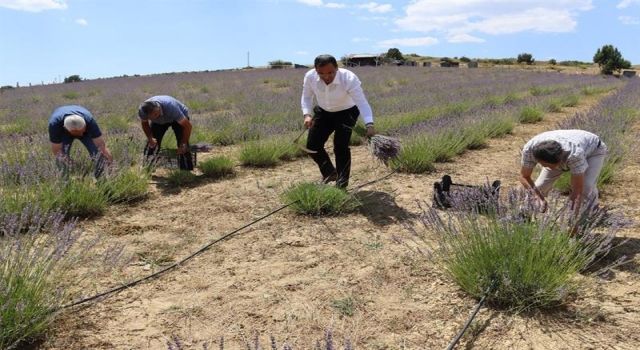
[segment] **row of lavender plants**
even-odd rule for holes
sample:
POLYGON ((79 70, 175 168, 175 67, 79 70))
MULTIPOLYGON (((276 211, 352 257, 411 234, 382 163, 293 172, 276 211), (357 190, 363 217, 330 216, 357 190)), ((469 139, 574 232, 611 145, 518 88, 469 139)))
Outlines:
MULTIPOLYGON (((615 173, 623 163, 624 159, 632 152, 637 151, 636 147, 638 136, 632 127, 640 118, 640 79, 633 79, 615 93, 602 99, 596 106, 588 111, 579 113, 569 119, 559 123, 558 128, 565 129, 583 129, 598 134, 608 148, 608 155, 598 180, 598 186, 611 182, 615 173)), ((570 177, 566 174, 556 182, 556 188, 563 192, 568 192, 570 185, 570 177)))
MULTIPOLYGON (((194 142, 200 140, 224 144, 250 139, 263 138, 246 144, 239 155, 241 164, 269 166, 282 160, 296 158, 302 154, 288 139, 300 125, 291 120, 300 120, 299 105, 300 84, 303 72, 298 70, 278 71, 251 71, 204 73, 109 79, 45 87, 34 87, 5 92, 0 106, 0 117, 3 121, 2 156, 0 179, 5 200, 0 210, 18 211, 32 201, 46 208, 59 207, 73 215, 91 216, 102 213, 109 202, 128 201, 145 195, 148 175, 139 167, 142 136, 134 116, 137 104, 152 94, 171 94, 185 101, 190 107, 194 125, 194 142), (46 136, 46 117, 54 107, 65 103, 77 103, 85 105, 93 111, 105 132, 116 163, 106 180, 97 186, 82 176, 82 170, 75 178, 83 180, 71 181, 61 176, 51 158, 46 136)), ((552 73, 517 72, 497 70, 459 70, 399 68, 363 68, 358 71, 376 113, 380 131, 396 135, 415 134, 415 130, 449 127, 445 121, 453 122, 471 118, 477 125, 482 119, 475 116, 528 104, 556 95, 579 89, 597 91, 615 86, 615 82, 601 77, 569 76, 552 73)), ((74 158, 87 160, 80 145, 76 145, 74 158)), ((163 144, 171 146, 173 136, 169 132, 163 144)), ((483 124, 483 129, 492 129, 488 124, 483 124)))
POLYGON ((411 173, 420 173, 432 171, 436 162, 448 161, 468 149, 475 149, 484 147, 488 139, 510 133, 516 123, 530 123, 540 121, 546 112, 558 112, 564 107, 576 106, 583 96, 606 91, 616 85, 607 85, 595 87, 591 85, 584 86, 578 85, 555 90, 549 95, 535 94, 517 99, 510 99, 502 105, 485 105, 481 108, 461 113, 438 116, 416 124, 397 129, 393 134, 401 138, 404 147, 397 160, 392 163, 392 167, 399 171, 411 173))

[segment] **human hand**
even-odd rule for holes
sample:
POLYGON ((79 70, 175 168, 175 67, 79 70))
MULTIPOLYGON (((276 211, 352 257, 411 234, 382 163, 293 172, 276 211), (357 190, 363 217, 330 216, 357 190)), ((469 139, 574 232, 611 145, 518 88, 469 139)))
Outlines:
POLYGON ((149 138, 148 141, 148 145, 147 143, 148 148, 153 149, 157 147, 157 140, 154 138, 149 138))
POLYGON ((548 208, 548 204, 546 200, 543 198, 538 198, 537 202, 541 213, 545 213, 546 212, 548 208))
POLYGON ((313 126, 313 120, 312 116, 307 114, 307 115, 304 116, 304 124, 305 128, 309 129, 310 128, 313 126))
POLYGON ((377 134, 374 127, 373 124, 371 124, 366 126, 366 136, 370 138, 371 137, 377 134))

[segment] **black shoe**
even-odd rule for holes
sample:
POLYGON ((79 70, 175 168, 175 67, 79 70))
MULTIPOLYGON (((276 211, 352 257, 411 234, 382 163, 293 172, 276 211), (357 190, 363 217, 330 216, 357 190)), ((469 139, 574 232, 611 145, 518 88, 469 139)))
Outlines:
POLYGON ((323 183, 326 184, 330 182, 334 182, 337 181, 337 173, 332 173, 332 174, 323 179, 323 183))

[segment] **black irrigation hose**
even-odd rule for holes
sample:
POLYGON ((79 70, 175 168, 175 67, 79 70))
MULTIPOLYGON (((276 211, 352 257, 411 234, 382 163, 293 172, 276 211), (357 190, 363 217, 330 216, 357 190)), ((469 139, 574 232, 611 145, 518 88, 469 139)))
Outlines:
MULTIPOLYGON (((240 231, 262 220, 267 218, 288 207, 298 202, 297 200, 284 205, 233 231, 228 233, 221 237, 212 241, 195 252, 179 261, 154 273, 136 280, 132 281, 111 289, 89 297, 84 298, 62 306, 52 311, 54 312, 80 305, 109 295, 134 286, 143 282, 157 277, 166 272, 176 268, 189 260, 202 253, 214 245, 234 235, 240 231)), ((355 187, 353 189, 359 189, 363 187, 383 180, 389 177, 395 173, 393 170, 392 172, 378 179, 373 180, 355 187)))
POLYGON ((60 310, 82 304, 117 292, 127 288, 132 287, 140 283, 154 278, 164 273, 177 267, 205 251, 215 244, 232 236, 242 230, 286 208, 296 203, 296 201, 284 205, 253 221, 209 243, 190 255, 175 263, 150 275, 144 277, 127 283, 101 293, 70 303, 57 309, 60 310))
POLYGON ((488 296, 496 286, 497 280, 494 278, 491 283, 488 287, 480 300, 474 309, 464 326, 459 332, 446 349, 446 350, 450 350, 454 349, 457 344, 473 321, 475 317, 486 300, 488 296))

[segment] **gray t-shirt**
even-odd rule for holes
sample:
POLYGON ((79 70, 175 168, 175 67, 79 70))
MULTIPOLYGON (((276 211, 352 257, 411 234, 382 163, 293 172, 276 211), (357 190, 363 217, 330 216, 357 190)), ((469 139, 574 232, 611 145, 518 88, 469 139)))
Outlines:
MULTIPOLYGON (((144 102, 150 101, 159 102, 161 109, 161 115, 156 119, 152 121, 152 123, 159 124, 170 124, 174 122, 177 122, 185 118, 189 119, 188 109, 183 103, 176 99, 170 96, 162 95, 152 97, 144 102)), ((140 109, 138 113, 141 120, 146 120, 148 119, 140 109)))
POLYGON ((590 156, 606 154, 606 147, 597 135, 587 131, 574 129, 572 130, 557 130, 544 132, 537 135, 527 142, 523 148, 521 164, 525 168, 533 169, 537 163, 533 155, 533 148, 544 141, 555 141, 560 144, 564 152, 559 169, 569 171, 573 174, 580 174, 585 172, 588 166, 587 160, 590 156))

